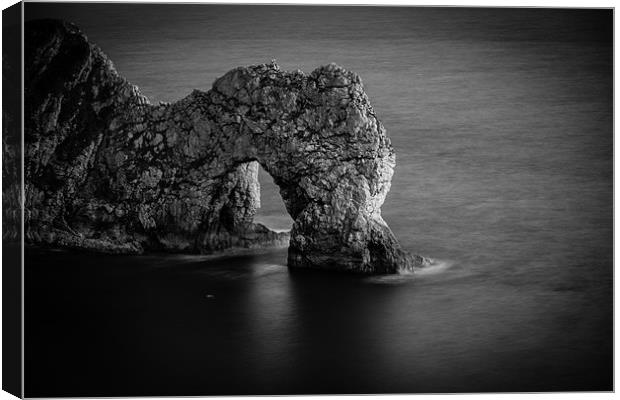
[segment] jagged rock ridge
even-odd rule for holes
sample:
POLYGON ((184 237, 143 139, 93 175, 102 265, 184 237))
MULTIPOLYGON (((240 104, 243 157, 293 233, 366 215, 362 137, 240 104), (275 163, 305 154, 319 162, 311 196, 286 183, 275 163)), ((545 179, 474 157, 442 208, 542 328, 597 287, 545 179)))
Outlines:
POLYGON ((294 223, 290 233, 288 263, 292 267, 306 267, 374 273, 409 271, 425 262, 424 258, 404 252, 379 212, 389 189, 395 163, 394 151, 365 94, 360 77, 331 63, 310 73, 281 71, 275 63, 233 69, 215 82, 209 92, 196 91, 175 103, 154 105, 120 75, 102 51, 88 41, 76 26, 55 20, 28 21, 25 30, 25 203, 25 238, 31 242, 115 252, 141 252, 147 250, 205 253, 236 246, 246 247, 287 242, 289 236, 252 222, 259 203, 258 162, 273 177, 294 223))

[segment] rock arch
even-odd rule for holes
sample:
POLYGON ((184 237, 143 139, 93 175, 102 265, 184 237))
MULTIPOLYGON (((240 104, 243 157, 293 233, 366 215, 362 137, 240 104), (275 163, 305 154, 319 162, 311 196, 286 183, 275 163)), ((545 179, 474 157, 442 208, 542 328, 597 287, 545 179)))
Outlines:
POLYGON ((332 63, 310 73, 281 71, 275 63, 233 69, 215 82, 209 92, 197 91, 174 103, 153 105, 116 72, 109 59, 74 26, 60 21, 46 20, 26 23, 25 42, 26 236, 29 241, 115 252, 138 252, 148 249, 193 252, 208 252, 234 246, 248 246, 285 241, 289 238, 252 222, 258 200, 257 162, 271 175, 294 222, 290 235, 288 262, 290 267, 307 267, 371 273, 407 272, 426 261, 403 251, 379 212, 388 192, 395 163, 394 150, 363 89, 360 77, 332 63))

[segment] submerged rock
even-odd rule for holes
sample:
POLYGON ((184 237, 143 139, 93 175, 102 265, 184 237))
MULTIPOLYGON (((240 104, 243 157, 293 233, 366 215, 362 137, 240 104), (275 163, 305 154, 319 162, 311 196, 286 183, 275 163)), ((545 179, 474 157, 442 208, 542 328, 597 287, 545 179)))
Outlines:
POLYGON ((207 253, 232 247, 247 247, 287 243, 289 233, 278 233, 252 221, 259 205, 258 162, 275 179, 286 207, 294 222, 290 235, 288 259, 289 267, 333 269, 368 273, 391 273, 409 271, 426 261, 403 251, 379 212, 389 190, 395 164, 394 150, 369 101, 358 76, 334 64, 320 67, 308 75, 301 72, 285 72, 273 63, 236 68, 219 78, 207 92, 197 90, 175 103, 154 105, 116 72, 111 61, 73 25, 55 20, 39 20, 25 24, 25 190, 26 198, 25 239, 30 242, 123 253, 136 253, 148 250, 207 253))

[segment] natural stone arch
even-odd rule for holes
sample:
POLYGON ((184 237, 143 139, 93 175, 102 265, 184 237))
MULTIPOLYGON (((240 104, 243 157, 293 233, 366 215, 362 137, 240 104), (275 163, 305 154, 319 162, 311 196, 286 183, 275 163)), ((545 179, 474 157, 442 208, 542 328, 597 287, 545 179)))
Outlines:
POLYGON ((152 105, 136 88, 119 76, 106 56, 72 25, 50 20, 26 24, 26 186, 26 233, 28 240, 90 249, 127 252, 154 249, 173 251, 208 252, 234 246, 246 246, 286 240, 284 236, 252 222, 258 200, 257 161, 275 179, 286 207, 294 222, 290 235, 288 262, 290 267, 308 267, 372 273, 390 273, 409 270, 425 261, 403 251, 379 212, 389 189, 395 163, 394 151, 365 94, 360 77, 332 63, 309 74, 281 71, 275 63, 236 68, 217 80, 208 92, 197 91, 173 104, 152 105))

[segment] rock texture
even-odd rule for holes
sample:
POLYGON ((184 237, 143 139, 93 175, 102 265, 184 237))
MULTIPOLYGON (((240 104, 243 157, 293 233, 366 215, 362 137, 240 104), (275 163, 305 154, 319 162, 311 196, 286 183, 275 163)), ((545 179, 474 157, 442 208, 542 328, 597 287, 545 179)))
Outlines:
MULTIPOLYGON (((3 241, 14 242, 21 240, 21 169, 22 160, 21 141, 21 91, 21 41, 13 39, 21 37, 20 28, 17 24, 7 24, 8 20, 4 20, 3 32, 4 38, 11 38, 12 40, 4 39, 2 49, 2 62, 3 67, 2 80, 3 84, 2 89, 3 102, 2 111, 2 216, 2 223, 3 241)), ((10 251, 5 248, 6 253, 10 251)))
POLYGON ((215 82, 209 92, 197 91, 174 103, 154 105, 116 72, 110 60, 73 25, 53 20, 27 22, 25 36, 25 228, 27 241, 111 252, 141 252, 147 250, 206 253, 237 246, 246 247, 287 242, 289 235, 272 231, 252 221, 259 204, 258 163, 273 177, 294 223, 290 233, 288 266, 375 273, 393 273, 412 270, 427 260, 404 252, 379 212, 389 190, 395 162, 394 151, 368 100, 359 77, 331 63, 310 73, 281 71, 275 63, 233 69, 215 82))

